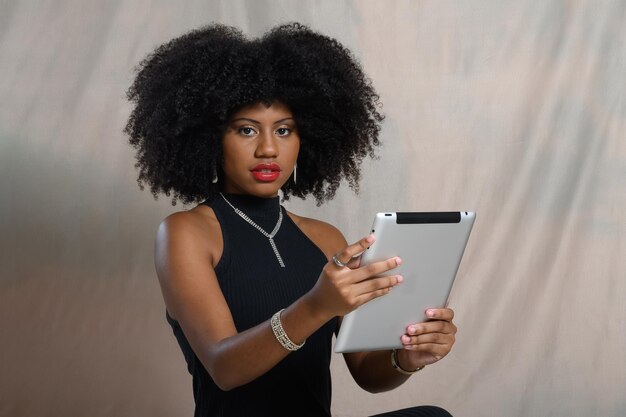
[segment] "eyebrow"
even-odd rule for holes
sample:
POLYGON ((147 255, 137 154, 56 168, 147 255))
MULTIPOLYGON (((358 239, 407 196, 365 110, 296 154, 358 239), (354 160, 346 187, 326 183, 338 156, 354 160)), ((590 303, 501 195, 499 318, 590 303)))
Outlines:
MULTIPOLYGON (((260 124, 262 123, 254 119, 243 117, 235 119, 234 119, 230 122, 233 123, 239 121, 248 121, 256 124, 260 124)), ((293 117, 287 117, 273 122, 273 124, 279 124, 289 120, 293 120, 293 117)))

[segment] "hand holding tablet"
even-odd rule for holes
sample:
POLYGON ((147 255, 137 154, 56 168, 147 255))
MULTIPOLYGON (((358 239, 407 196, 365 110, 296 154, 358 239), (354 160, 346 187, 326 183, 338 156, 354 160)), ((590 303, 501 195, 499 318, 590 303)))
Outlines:
POLYGON ((403 348, 401 336, 407 334, 407 327, 430 319, 424 314, 428 308, 444 308, 476 216, 474 212, 398 213, 378 213, 375 218, 372 230, 376 237, 374 244, 362 254, 360 264, 363 265, 399 256, 403 262, 393 272, 403 276, 403 282, 389 293, 364 304, 344 317, 335 346, 335 352, 343 352, 394 349, 403 348))

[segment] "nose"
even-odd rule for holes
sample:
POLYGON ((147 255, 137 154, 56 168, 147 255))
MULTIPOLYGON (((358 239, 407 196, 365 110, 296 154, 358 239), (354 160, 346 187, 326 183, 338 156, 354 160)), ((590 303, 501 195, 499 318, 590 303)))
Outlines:
POLYGON ((260 158, 272 158, 277 156, 278 152, 278 148, 276 143, 276 139, 271 131, 270 132, 266 132, 261 133, 258 137, 258 141, 257 146, 255 152, 255 157, 260 158))

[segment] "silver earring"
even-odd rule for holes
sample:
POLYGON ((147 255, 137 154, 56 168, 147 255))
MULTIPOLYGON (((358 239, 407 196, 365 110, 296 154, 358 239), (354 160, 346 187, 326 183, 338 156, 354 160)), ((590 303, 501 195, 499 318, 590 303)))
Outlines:
POLYGON ((294 184, 297 184, 297 164, 295 164, 294 167, 293 174, 293 178, 294 184))
POLYGON ((213 169, 213 173, 212 184, 217 184, 218 182, 218 177, 216 168, 214 167, 213 169))

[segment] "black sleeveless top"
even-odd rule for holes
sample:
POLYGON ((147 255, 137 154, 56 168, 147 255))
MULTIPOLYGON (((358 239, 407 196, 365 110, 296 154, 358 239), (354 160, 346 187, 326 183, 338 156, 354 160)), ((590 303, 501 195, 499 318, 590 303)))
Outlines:
MULTIPOLYGON (((230 309, 238 332, 243 331, 267 320, 277 311, 288 306, 311 289, 316 282, 323 266, 327 261, 322 251, 294 224, 280 204, 278 197, 267 199, 244 195, 224 194, 228 200, 268 233, 272 231, 277 223, 279 210, 283 213, 282 225, 273 239, 286 267, 281 267, 268 238, 243 219, 219 196, 210 204, 220 224, 223 237, 223 253, 215 269, 219 284, 230 309)), ((337 318, 330 321, 308 338, 303 348, 290 354, 272 369, 252 382, 226 392, 217 387, 191 348, 178 322, 166 315, 186 359, 188 370, 193 377, 193 388, 196 407, 194 417, 233 416, 251 417, 256 416, 330 416, 331 388, 330 371, 331 339, 337 324, 337 318)))

